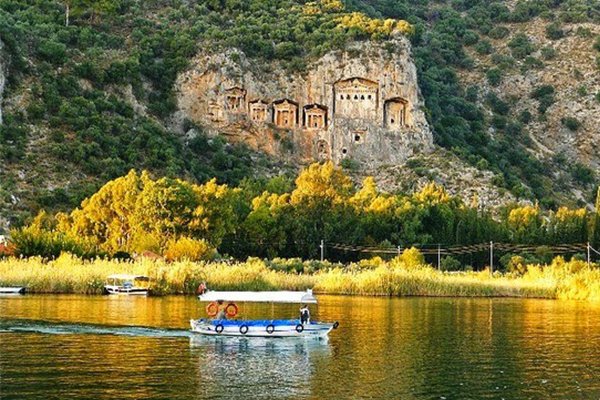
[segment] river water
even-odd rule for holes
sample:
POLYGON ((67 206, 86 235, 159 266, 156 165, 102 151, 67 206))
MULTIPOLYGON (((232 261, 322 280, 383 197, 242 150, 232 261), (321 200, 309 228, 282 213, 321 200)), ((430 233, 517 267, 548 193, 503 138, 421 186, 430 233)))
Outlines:
MULTIPOLYGON (((188 321, 203 314, 201 306, 194 297, 130 298, 124 297, 62 295, 28 295, 0 298, 0 399, 383 399, 600 399, 600 305, 587 303, 513 299, 385 298, 319 296, 320 305, 312 310, 313 319, 340 322, 340 327, 331 333, 328 341, 298 339, 210 338, 189 334, 188 321)), ((241 312, 251 318, 288 317, 297 314, 297 305, 253 305, 241 306, 241 312)))

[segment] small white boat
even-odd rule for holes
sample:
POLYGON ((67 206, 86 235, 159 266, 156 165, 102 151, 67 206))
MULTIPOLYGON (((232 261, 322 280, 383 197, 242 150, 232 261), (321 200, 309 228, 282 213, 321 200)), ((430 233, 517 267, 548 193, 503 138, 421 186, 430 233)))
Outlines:
MULTIPOLYGON (((218 317, 214 319, 206 319, 190 320, 192 332, 210 336, 259 337, 291 337, 326 338, 330 331, 338 327, 338 322, 331 323, 317 322, 310 321, 310 317, 304 321, 297 319, 271 319, 249 320, 241 319, 235 320, 218 317)), ((309 289, 305 292, 297 291, 240 292, 227 292, 209 291, 199 296, 199 300, 210 302, 206 308, 207 314, 214 317, 221 307, 221 314, 232 317, 237 314, 238 308, 235 302, 259 302, 282 303, 316 304, 317 300, 309 289)))
POLYGON ((148 295, 150 289, 148 283, 150 279, 149 277, 142 275, 118 274, 114 274, 107 277, 109 284, 105 285, 104 288, 107 294, 114 295, 139 295, 144 296, 148 295))
POLYGON ((25 294, 26 290, 26 287, 0 287, 0 295, 20 295, 25 294))

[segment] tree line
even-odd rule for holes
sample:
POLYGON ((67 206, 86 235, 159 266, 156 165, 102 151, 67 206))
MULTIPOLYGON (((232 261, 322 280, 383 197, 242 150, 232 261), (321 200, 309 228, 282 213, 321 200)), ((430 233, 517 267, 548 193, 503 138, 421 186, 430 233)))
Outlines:
MULTIPOLYGON (((538 245, 591 242, 600 248, 600 188, 595 211, 562 207, 547 212, 534 204, 506 206, 498 215, 480 207, 478 199, 474 198, 467 204, 459 198, 448 194, 442 187, 432 182, 413 194, 393 194, 381 192, 372 177, 366 177, 359 188, 341 168, 329 162, 312 164, 300 172, 294 181, 284 176, 268 179, 245 179, 236 187, 220 184, 214 179, 200 185, 168 177, 153 179, 148 172, 132 172, 109 182, 70 213, 47 214, 42 212, 28 225, 10 232, 16 255, 56 257, 64 250, 84 257, 104 256, 125 258, 148 251, 159 254, 170 260, 184 259, 199 260, 222 256, 244 259, 249 256, 318 259, 320 241, 360 246, 374 246, 443 244, 447 245, 472 244, 490 241, 538 245)), ((339 261, 349 261, 361 256, 353 253, 331 252, 326 256, 339 261)))

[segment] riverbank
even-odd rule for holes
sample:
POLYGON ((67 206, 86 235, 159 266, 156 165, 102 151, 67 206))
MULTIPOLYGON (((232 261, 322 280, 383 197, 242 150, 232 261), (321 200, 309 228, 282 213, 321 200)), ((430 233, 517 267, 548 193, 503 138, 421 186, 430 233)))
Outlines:
POLYGON ((152 289, 155 294, 193 294, 200 283, 205 281, 212 290, 302 290, 313 288, 315 292, 326 294, 349 294, 383 296, 456 296, 479 297, 510 297, 587 300, 600 301, 600 270, 597 265, 590 268, 582 261, 566 262, 558 256, 549 266, 527 265, 527 272, 521 275, 482 272, 441 272, 419 262, 418 258, 403 255, 391 261, 384 261, 377 258, 347 265, 291 260, 265 261, 251 258, 244 262, 180 262, 168 263, 164 261, 145 259, 134 261, 124 261, 99 259, 86 261, 64 253, 57 260, 45 261, 37 257, 27 259, 7 258, 0 261, 0 286, 27 286, 30 293, 64 293, 101 294, 107 274, 126 273, 148 275, 152 280, 152 289))

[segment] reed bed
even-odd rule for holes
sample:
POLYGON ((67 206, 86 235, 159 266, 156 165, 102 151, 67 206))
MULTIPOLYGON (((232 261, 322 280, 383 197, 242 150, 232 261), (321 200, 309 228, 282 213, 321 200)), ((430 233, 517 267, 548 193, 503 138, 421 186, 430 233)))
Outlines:
POLYGON ((596 266, 588 267, 586 263, 579 261, 567 262, 558 256, 550 265, 529 265, 524 275, 495 273, 491 275, 488 271, 451 273, 437 271, 429 266, 404 260, 366 262, 344 265, 325 263, 316 266, 314 261, 305 263, 305 272, 298 272, 298 261, 287 262, 294 265, 294 270, 288 271, 279 264, 275 267, 272 262, 251 258, 244 262, 189 262, 185 261, 169 263, 159 260, 144 259, 135 261, 124 261, 100 259, 85 261, 68 254, 63 254, 55 260, 46 261, 36 257, 26 259, 10 258, 0 260, 0 286, 27 286, 29 291, 35 293, 66 293, 101 294, 107 274, 126 273, 148 275, 152 280, 152 289, 155 294, 193 294, 201 282, 206 282, 209 288, 216 290, 303 290, 312 287, 316 293, 385 296, 456 296, 479 297, 522 297, 600 301, 600 269, 596 266))

